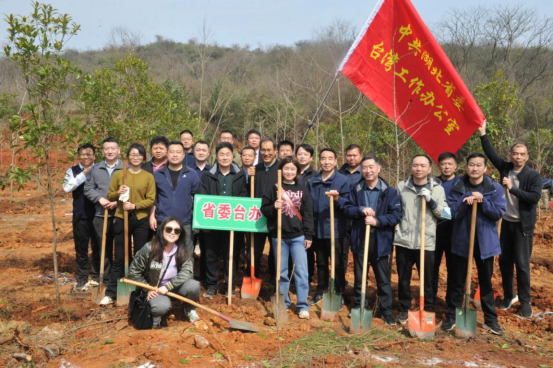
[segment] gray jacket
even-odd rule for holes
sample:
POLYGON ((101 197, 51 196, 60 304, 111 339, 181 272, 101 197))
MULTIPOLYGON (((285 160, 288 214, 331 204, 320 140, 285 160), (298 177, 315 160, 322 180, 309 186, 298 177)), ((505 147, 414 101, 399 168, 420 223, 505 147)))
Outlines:
MULTIPOLYGON (((394 245, 410 249, 420 249, 421 208, 424 197, 418 195, 411 175, 409 178, 399 183, 397 190, 399 195, 402 207, 402 218, 396 229, 394 241, 394 245)), ((446 200, 445 193, 440 180, 429 176, 426 187, 431 191, 432 200, 436 202, 437 206, 433 210, 428 202, 426 209, 425 234, 425 250, 435 251, 436 230, 438 219, 443 219, 442 214, 444 208, 448 207, 446 200)))
MULTIPOLYGON (((147 242, 136 254, 129 268, 129 279, 154 286, 158 285, 163 264, 159 262, 150 261, 151 247, 151 242, 147 242)), ((171 281, 164 285, 169 291, 177 288, 177 289, 187 281, 193 278, 193 266, 192 259, 187 259, 180 267, 177 274, 171 281)))
MULTIPOLYGON (((87 198, 95 204, 95 216, 104 217, 104 209, 98 201, 102 198, 107 199, 107 194, 110 186, 111 178, 104 160, 102 162, 93 166, 90 171, 87 177, 84 188, 84 193, 87 198)), ((123 169, 123 165, 121 160, 118 160, 113 172, 123 169)), ((110 211, 110 216, 114 214, 115 209, 110 211)))

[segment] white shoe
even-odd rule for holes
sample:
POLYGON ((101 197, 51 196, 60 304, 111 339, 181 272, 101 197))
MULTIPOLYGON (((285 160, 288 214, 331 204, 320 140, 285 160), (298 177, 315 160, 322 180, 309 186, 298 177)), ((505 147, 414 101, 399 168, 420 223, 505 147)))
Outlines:
POLYGON ((103 306, 108 306, 106 305, 114 304, 114 300, 110 297, 108 296, 104 296, 102 300, 100 301, 100 305, 103 306))
POLYGON ((200 319, 200 318, 197 313, 196 310, 192 310, 187 313, 188 318, 191 323, 194 323, 200 319))
POLYGON ((94 280, 90 280, 87 284, 89 286, 94 286, 92 287, 99 286, 99 283, 98 282, 94 280))
POLYGON ((300 319, 308 319, 310 318, 309 311, 307 310, 304 310, 300 311, 298 315, 300 319))

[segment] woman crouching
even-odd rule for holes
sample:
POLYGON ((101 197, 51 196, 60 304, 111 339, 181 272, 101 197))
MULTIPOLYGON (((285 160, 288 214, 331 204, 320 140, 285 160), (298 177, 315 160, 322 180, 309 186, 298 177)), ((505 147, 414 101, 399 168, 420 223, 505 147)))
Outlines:
MULTIPOLYGON (((130 266, 129 279, 155 286, 157 290, 148 292, 148 298, 153 318, 153 328, 160 328, 161 317, 169 312, 171 308, 171 300, 166 294, 170 291, 197 302, 200 294, 200 283, 193 279, 193 261, 189 250, 185 245, 184 237, 189 235, 184 233, 181 221, 175 217, 167 217, 158 228, 156 233, 151 242, 146 243, 136 255, 130 266)), ((185 312, 191 323, 199 319, 194 307, 185 303, 185 312)))

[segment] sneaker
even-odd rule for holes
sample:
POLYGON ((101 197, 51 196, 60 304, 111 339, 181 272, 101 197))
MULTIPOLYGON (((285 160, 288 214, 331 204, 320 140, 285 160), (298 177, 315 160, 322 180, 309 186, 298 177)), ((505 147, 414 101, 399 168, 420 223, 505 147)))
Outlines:
POLYGON ((451 318, 448 318, 442 323, 441 328, 442 330, 447 331, 452 331, 455 327, 456 326, 455 319, 451 318))
POLYGON ((94 287, 99 286, 99 285, 98 281, 94 280, 90 280, 88 283, 88 285, 94 287))
MULTIPOLYGON (((231 293, 232 297, 236 297, 236 291, 234 285, 231 290, 231 293)), ((227 297, 228 297, 228 286, 225 286, 224 289, 224 296, 227 297)))
POLYGON ((114 299, 108 296, 104 296, 102 300, 101 299, 100 304, 101 306, 105 306, 116 303, 115 302, 114 299))
POLYGON ((205 298, 212 299, 217 293, 217 289, 214 285, 213 287, 208 287, 206 291, 203 295, 205 298))
POLYGON ((532 317, 533 313, 532 306, 531 308, 531 303, 522 303, 521 306, 521 316, 525 318, 529 318, 532 317))
POLYGON ((194 323, 200 319, 200 318, 197 313, 195 309, 191 310, 187 313, 188 318, 191 323, 194 323))
POLYGON ((316 293, 313 297, 309 303, 310 305, 314 305, 318 304, 322 299, 323 301, 323 294, 321 293, 316 293))
POLYGON ((497 322, 495 320, 494 322, 486 323, 484 323, 482 327, 486 330, 493 334, 501 336, 503 335, 503 332, 501 328, 497 322))
POLYGON ((388 315, 382 315, 381 317, 383 321, 384 321, 386 326, 396 325, 396 321, 392 315, 386 314, 388 315))
POLYGON ((160 329, 161 327, 161 316, 157 316, 159 317, 153 317, 152 320, 153 322, 152 329, 160 329))
POLYGON ((407 323, 408 319, 408 312, 406 311, 402 311, 398 317, 396 318, 396 322, 402 325, 404 325, 407 323))
POLYGON ((309 311, 307 310, 303 310, 299 312, 298 317, 301 319, 308 319, 310 318, 309 311))
POLYGON ((499 309, 504 310, 509 310, 513 305, 515 303, 519 301, 518 296, 519 295, 515 295, 512 299, 508 300, 509 299, 503 299, 500 303, 498 307, 499 309))
POLYGON ((198 258, 201 256, 201 252, 199 244, 196 244, 194 250, 194 255, 197 259, 198 258))
POLYGON ((79 281, 74 285, 73 290, 79 292, 84 292, 88 291, 89 287, 89 285, 84 281, 79 281))

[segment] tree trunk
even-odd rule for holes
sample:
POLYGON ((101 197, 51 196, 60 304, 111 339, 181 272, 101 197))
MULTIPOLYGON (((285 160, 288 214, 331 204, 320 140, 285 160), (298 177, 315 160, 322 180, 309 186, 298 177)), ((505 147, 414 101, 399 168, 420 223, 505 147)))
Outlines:
POLYGON ((59 306, 60 303, 60 295, 58 279, 58 270, 57 251, 57 247, 58 239, 57 241, 56 220, 55 216, 54 193, 54 189, 52 183, 51 161, 50 157, 50 153, 48 150, 46 153, 46 162, 47 178, 48 182, 47 187, 50 209, 52 225, 53 235, 53 255, 54 277, 55 291, 56 297, 56 301, 59 306))

